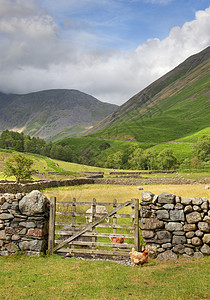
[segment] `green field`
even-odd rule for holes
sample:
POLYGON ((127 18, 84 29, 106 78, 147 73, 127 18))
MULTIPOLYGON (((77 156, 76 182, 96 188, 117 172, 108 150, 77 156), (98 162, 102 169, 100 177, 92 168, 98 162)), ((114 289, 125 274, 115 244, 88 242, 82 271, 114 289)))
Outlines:
POLYGON ((176 300, 199 299, 209 299, 209 281, 210 272, 209 267, 210 257, 206 257, 201 259, 183 259, 167 262, 157 261, 149 259, 149 262, 142 267, 134 267, 122 265, 113 262, 105 261, 87 261, 77 260, 73 258, 69 259, 63 259, 56 255, 49 257, 35 257, 17 256, 15 255, 10 257, 0 257, 0 299, 5 300, 12 299, 10 300, 29 299, 33 300, 58 299, 89 299, 93 300, 104 299, 145 299, 150 300, 163 299, 176 300))

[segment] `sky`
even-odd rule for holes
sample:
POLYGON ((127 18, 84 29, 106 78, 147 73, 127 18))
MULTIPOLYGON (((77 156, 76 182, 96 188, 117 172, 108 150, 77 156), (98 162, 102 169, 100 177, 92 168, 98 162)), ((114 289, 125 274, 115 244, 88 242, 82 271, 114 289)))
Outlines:
POLYGON ((26 93, 49 89, 76 89, 91 95, 102 101, 121 105, 134 95, 192 55, 204 49, 210 45, 210 0, 56 0, 0 0, 0 91, 6 93, 26 93))

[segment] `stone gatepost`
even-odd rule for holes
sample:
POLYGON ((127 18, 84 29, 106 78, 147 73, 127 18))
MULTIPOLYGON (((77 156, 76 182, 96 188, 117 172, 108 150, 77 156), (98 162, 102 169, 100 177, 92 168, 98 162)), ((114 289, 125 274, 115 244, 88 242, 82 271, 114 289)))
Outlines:
POLYGON ((45 252, 47 249, 48 234, 49 214, 49 201, 39 190, 35 190, 28 194, 21 193, 15 194, 0 194, 0 255, 8 255, 17 252, 22 251, 31 256, 38 256, 41 252, 45 252))

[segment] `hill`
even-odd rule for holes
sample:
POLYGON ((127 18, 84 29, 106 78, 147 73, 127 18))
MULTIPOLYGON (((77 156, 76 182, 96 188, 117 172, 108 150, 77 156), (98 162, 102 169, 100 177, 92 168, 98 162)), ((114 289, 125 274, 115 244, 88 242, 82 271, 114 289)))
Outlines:
POLYGON ((174 69, 156 81, 134 96, 116 110, 93 128, 86 134, 99 138, 107 138, 124 139, 142 142, 155 143, 167 142, 186 137, 195 133, 209 127, 209 117, 210 113, 209 100, 209 87, 210 77, 209 73, 210 63, 210 46, 201 52, 190 57, 174 69))
POLYGON ((49 90, 20 95, 16 94, 6 94, 0 93, 0 132, 6 129, 22 132, 31 136, 37 136, 52 141, 69 136, 79 136, 90 127, 97 123, 111 113, 116 110, 117 106, 112 104, 104 103, 89 95, 76 90, 62 90, 49 90))

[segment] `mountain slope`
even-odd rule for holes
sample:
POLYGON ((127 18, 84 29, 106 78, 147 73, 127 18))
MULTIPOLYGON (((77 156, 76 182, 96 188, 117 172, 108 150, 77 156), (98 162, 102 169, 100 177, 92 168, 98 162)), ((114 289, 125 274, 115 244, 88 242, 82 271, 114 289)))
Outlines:
POLYGON ((47 140, 55 140, 69 136, 77 136, 104 118, 111 113, 116 110, 117 106, 107 103, 103 103, 91 96, 76 90, 47 90, 23 95, 11 94, 6 94, 0 93, 0 131, 7 129, 12 130, 18 130, 23 132, 32 136, 38 136, 47 140))
POLYGON ((210 77, 209 73, 210 65, 210 46, 201 52, 188 58, 188 59, 171 71, 134 96, 87 133, 94 137, 124 139, 135 140, 141 142, 150 142, 154 143, 165 142, 184 137, 192 134, 209 126, 209 117, 210 113, 209 100, 209 87, 210 77))

